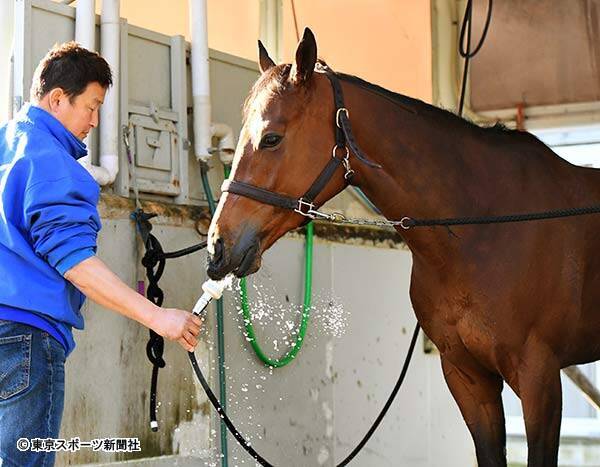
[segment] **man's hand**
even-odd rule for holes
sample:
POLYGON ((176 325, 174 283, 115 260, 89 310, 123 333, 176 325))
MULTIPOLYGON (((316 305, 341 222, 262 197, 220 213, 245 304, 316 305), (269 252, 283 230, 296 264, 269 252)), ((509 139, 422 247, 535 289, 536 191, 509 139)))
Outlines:
POLYGON ((202 322, 200 318, 187 311, 171 308, 160 308, 140 294, 129 287, 122 281, 97 257, 92 257, 83 261, 66 272, 64 277, 72 283, 89 298, 102 306, 115 311, 127 317, 135 320, 164 337, 178 342, 186 351, 194 351, 202 322))
POLYGON ((197 344, 202 322, 200 318, 187 311, 171 308, 162 308, 157 311, 155 321, 151 327, 156 333, 168 339, 178 342, 186 351, 192 352, 197 344))

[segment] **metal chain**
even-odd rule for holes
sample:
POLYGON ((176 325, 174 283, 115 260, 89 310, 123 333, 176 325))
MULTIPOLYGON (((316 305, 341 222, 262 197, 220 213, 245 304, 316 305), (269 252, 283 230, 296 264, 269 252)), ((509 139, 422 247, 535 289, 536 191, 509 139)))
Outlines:
POLYGON ((403 223, 406 221, 410 218, 406 217, 398 221, 391 221, 386 219, 380 220, 375 220, 360 218, 347 218, 341 213, 336 212, 331 214, 332 222, 342 224, 348 224, 364 226, 392 227, 395 227, 399 225, 405 229, 410 228, 403 223))
POLYGON ((295 212, 312 219, 327 221, 338 224, 348 224, 365 226, 394 227, 399 225, 405 229, 411 228, 407 223, 411 218, 405 217, 398 221, 393 221, 385 219, 376 220, 361 218, 349 218, 339 212, 325 213, 311 207, 311 208, 306 211, 299 209, 295 210, 295 212))

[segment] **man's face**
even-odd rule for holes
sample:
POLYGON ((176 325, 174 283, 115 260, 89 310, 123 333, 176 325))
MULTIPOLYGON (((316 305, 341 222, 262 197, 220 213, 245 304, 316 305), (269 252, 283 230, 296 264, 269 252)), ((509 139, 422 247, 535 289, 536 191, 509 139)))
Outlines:
POLYGON ((99 116, 99 109, 104 101, 106 90, 98 82, 93 82, 88 84, 83 93, 71 99, 59 89, 52 90, 49 94, 51 113, 72 133, 79 139, 83 140, 93 128, 97 127, 99 116))

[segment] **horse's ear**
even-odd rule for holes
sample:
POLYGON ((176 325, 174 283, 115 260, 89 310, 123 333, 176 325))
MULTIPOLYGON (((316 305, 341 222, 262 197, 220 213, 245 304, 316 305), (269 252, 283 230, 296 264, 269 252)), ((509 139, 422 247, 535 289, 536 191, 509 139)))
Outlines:
POLYGON ((258 40, 259 56, 259 67, 262 73, 266 72, 269 69, 275 65, 274 61, 270 58, 266 49, 260 40, 258 40))
POLYGON ((293 81, 299 84, 309 80, 314 70, 317 59, 317 47, 314 35, 309 28, 305 28, 302 38, 297 47, 294 67, 292 71, 293 81))

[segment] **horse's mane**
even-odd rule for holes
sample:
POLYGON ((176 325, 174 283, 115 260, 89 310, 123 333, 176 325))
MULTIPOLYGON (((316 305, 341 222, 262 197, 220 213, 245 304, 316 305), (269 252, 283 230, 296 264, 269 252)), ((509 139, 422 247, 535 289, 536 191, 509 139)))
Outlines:
MULTIPOLYGON (((317 65, 317 70, 333 72, 342 81, 354 84, 362 88, 386 98, 406 111, 416 114, 430 113, 469 126, 482 129, 495 134, 508 134, 531 135, 528 133, 510 129, 498 122, 490 126, 478 125, 467 118, 461 117, 449 110, 429 104, 421 100, 391 91, 381 86, 374 84, 354 75, 333 71, 323 60, 319 59, 317 65)), ((271 68, 261 75, 252 88, 244 104, 243 109, 244 120, 246 119, 251 104, 254 100, 263 90, 268 89, 271 94, 279 94, 286 88, 291 69, 291 64, 281 64, 271 68)))
POLYGON ((432 105, 418 99, 412 98, 402 94, 391 91, 381 86, 369 82, 359 77, 339 72, 335 74, 343 81, 348 82, 375 93, 393 102, 408 111, 412 113, 418 114, 424 111, 431 112, 450 119, 463 122, 468 125, 472 126, 496 133, 523 133, 516 130, 507 128, 504 124, 497 122, 490 126, 483 126, 475 123, 469 119, 464 117, 460 117, 450 110, 432 105))

